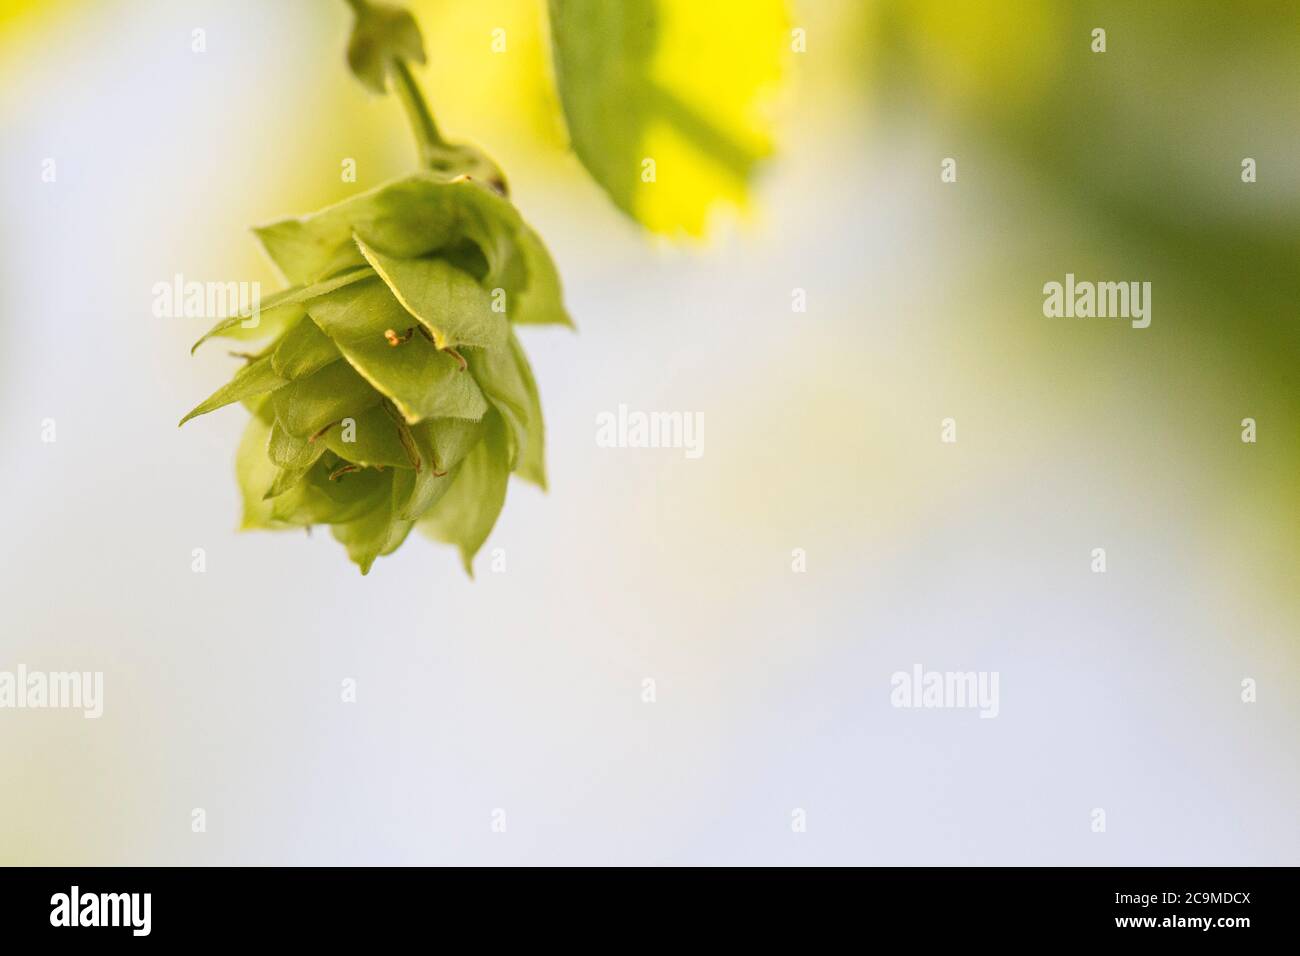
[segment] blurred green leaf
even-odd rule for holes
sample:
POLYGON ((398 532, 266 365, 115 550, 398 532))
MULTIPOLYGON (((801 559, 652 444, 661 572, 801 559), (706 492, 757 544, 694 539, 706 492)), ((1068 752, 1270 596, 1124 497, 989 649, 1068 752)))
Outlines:
POLYGON ((267 457, 267 446, 272 427, 258 414, 269 404, 266 395, 254 400, 256 411, 246 427, 236 453, 236 474, 242 501, 241 530, 281 528, 282 524, 274 519, 271 504, 264 499, 264 494, 276 478, 277 468, 267 457))
POLYGON ((710 207, 719 200, 743 207, 748 186, 758 162, 772 152, 770 118, 763 115, 763 102, 779 80, 790 41, 784 5, 778 0, 623 0, 550 0, 551 35, 557 84, 573 148, 587 169, 618 207, 654 232, 702 234, 710 207))

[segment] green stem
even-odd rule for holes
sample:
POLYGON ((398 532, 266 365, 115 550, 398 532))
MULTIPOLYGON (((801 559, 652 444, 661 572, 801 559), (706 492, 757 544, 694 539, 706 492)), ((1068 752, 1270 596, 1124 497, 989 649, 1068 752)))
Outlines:
POLYGON ((409 120, 422 161, 439 152, 447 146, 440 133, 425 99, 406 62, 401 59, 394 59, 392 75, 395 89, 409 120))
MULTIPOLYGON (((430 158, 445 150, 448 145, 442 138, 428 105, 406 62, 398 56, 391 59, 391 74, 394 88, 410 123, 422 164, 427 164, 430 158)), ((359 21, 371 13, 369 0, 346 0, 359 21)))

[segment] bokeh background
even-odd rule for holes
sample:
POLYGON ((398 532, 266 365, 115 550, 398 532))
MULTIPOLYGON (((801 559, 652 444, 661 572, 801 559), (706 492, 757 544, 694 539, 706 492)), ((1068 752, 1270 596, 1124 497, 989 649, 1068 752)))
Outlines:
MULTIPOLYGON (((275 281, 246 227, 332 202, 408 170, 413 154, 397 103, 367 95, 343 68, 347 6, 315 0, 0 0, 0 589, 0 669, 104 671, 106 713, 0 710, 0 862, 11 864, 459 863, 1300 864, 1300 661, 1297 332, 1300 285, 1300 5, 1293 2, 808 2, 790 7, 808 51, 787 56, 774 96, 774 151, 740 207, 713 209, 704 238, 655 237, 616 210, 567 149, 551 81, 543 5, 528 1, 414 2, 431 62, 418 72, 444 131, 483 144, 509 173, 515 200, 555 254, 579 331, 524 331, 547 413, 551 493, 516 484, 471 583, 452 552, 416 536, 363 579, 328 535, 238 534, 233 455, 246 413, 234 407, 177 431, 177 418, 225 380, 232 365, 220 347, 188 357, 205 321, 153 318, 151 286, 172 278, 275 281), (913 666, 1000 672, 1000 716, 890 708, 889 675, 913 666), (1041 286, 1064 276, 1153 282, 1153 325, 1043 318, 1041 286), (595 415, 620 405, 704 413, 705 454, 596 447, 595 415), (940 183, 942 158, 958 160, 958 183, 940 183), (1092 548, 1107 548, 1108 573, 1090 572, 1092 548), (340 182, 342 158, 358 160, 358 183, 340 182), (944 417, 957 420, 957 444, 938 441, 944 417), (1258 444, 1239 441, 1246 416, 1258 420, 1258 444), (1258 160, 1258 183, 1240 182, 1245 156, 1258 160), (1108 30, 1106 54, 1088 49, 1096 26, 1108 30), (1258 681, 1258 702, 1240 701, 1242 679, 1258 681), (507 28, 508 52, 490 51, 495 27, 507 28), (357 680, 357 703, 339 702, 345 678, 357 680), (206 809, 207 832, 190 832, 194 807, 206 809), (1105 808, 1107 832, 1091 832, 1091 810, 1105 808), (657 681, 657 703, 642 703, 642 679, 657 681), (190 571, 195 547, 206 549, 207 573, 190 571), (43 419, 57 421, 57 442, 41 442, 43 419), (506 573, 484 560, 501 547, 506 573)), ((716 85, 705 56, 681 79, 705 98, 716 85)), ((717 45, 746 42, 745 4, 735 3, 735 30, 705 36, 717 45)))

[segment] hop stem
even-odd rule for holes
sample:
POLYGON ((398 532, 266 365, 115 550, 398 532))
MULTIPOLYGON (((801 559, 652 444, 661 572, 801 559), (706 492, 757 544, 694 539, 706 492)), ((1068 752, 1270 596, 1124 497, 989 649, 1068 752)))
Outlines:
MULTIPOLYGON (((405 59, 394 54, 390 61, 390 74, 395 92, 402 104, 413 133, 422 165, 427 165, 436 157, 446 152, 449 144, 443 139, 427 103, 405 59)), ((346 0, 359 22, 372 12, 369 0, 346 0)))
POLYGON ((446 147, 446 143, 442 138, 425 99, 405 60, 395 59, 393 63, 393 76, 395 89, 409 120, 422 161, 426 161, 446 147))

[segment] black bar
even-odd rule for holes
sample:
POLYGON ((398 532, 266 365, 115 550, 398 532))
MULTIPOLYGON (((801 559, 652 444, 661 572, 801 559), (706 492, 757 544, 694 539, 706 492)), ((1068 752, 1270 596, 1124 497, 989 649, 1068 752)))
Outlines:
POLYGON ((883 944, 900 933, 926 947, 936 942, 1125 940, 1146 944, 1209 942, 1216 946, 1295 937, 1295 869, 1124 868, 988 869, 669 869, 563 870, 262 868, 40 868, 0 870, 0 920, 6 941, 65 942, 73 933, 80 944, 200 941, 210 943, 287 939, 333 946, 420 937, 446 944, 463 937, 495 946, 509 939, 534 946, 546 940, 681 942, 708 937, 802 946, 841 936, 883 944), (78 922, 117 922, 116 926, 71 926, 75 886, 78 922))

